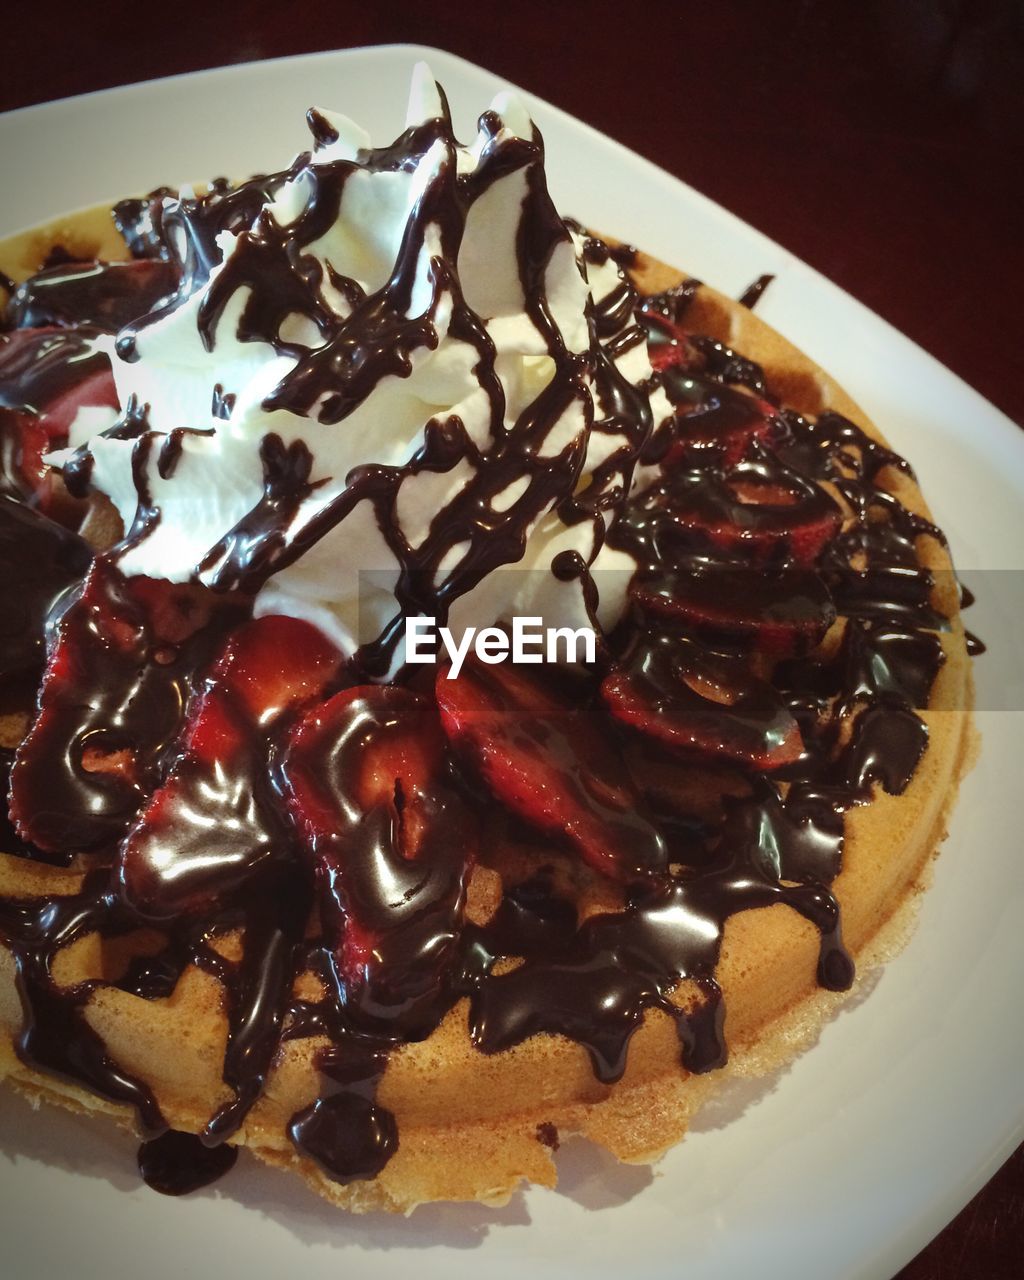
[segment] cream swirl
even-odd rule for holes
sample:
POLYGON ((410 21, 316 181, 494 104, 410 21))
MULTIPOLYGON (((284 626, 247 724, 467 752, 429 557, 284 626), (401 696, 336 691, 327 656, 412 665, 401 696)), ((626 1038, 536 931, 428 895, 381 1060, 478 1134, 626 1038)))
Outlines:
POLYGON ((648 391, 651 369, 630 286, 611 256, 585 252, 585 241, 558 216, 547 193, 542 140, 519 99, 497 96, 468 148, 455 142, 444 95, 422 64, 414 75, 405 132, 388 148, 373 148, 365 132, 344 116, 316 110, 308 115, 317 146, 280 175, 198 198, 186 193, 155 211, 167 252, 182 270, 182 287, 173 301, 106 343, 123 412, 113 428, 88 409, 76 419, 70 445, 91 456, 91 484, 112 499, 129 531, 119 555, 123 572, 255 592, 256 613, 282 612, 314 621, 378 675, 400 662, 398 623, 409 613, 439 614, 454 626, 489 624, 516 614, 540 615, 548 625, 613 624, 621 612, 632 560, 604 544, 606 530, 640 480, 643 446, 670 409, 660 389, 648 391))

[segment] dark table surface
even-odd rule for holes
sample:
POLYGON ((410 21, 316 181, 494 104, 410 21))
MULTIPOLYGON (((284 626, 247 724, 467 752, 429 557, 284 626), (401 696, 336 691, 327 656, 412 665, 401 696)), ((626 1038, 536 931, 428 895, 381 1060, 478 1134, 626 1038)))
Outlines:
MULTIPOLYGON (((485 66, 576 115, 687 181, 806 260, 911 337, 1024 426, 1024 331, 1018 311, 1024 288, 1024 4, 1019 0, 725 0, 712 4, 519 0, 494 7, 482 0, 461 5, 289 0, 177 0, 173 5, 52 0, 48 5, 18 5, 17 29, 10 23, 0 86, 0 110, 195 69, 316 50, 407 41, 442 47, 485 66)), ((900 1280, 1019 1280, 1024 1274, 1024 1147, 944 1232, 900 1273, 900 1280)))

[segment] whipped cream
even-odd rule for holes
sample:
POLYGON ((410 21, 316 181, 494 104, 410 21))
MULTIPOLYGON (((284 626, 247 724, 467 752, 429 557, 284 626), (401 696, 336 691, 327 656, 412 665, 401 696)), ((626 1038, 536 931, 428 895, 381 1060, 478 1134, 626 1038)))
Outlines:
POLYGON ((377 675, 396 669, 405 616, 435 614, 455 630, 529 614, 551 626, 614 625, 622 611, 632 559, 605 544, 604 534, 626 498, 644 483, 643 446, 671 409, 661 389, 646 390, 652 371, 623 270, 557 216, 547 192, 542 141, 522 102, 505 92, 493 100, 470 147, 455 142, 443 93, 422 63, 414 73, 405 133, 390 147, 374 149, 364 131, 345 116, 318 110, 308 114, 316 145, 280 175, 196 199, 189 191, 157 210, 164 240, 184 277, 176 298, 113 339, 95 340, 110 356, 121 412, 113 426, 102 410, 80 410, 69 444, 89 459, 90 482, 116 505, 128 534, 117 555, 123 572, 254 592, 256 613, 285 613, 315 622, 349 654, 377 649, 377 675))

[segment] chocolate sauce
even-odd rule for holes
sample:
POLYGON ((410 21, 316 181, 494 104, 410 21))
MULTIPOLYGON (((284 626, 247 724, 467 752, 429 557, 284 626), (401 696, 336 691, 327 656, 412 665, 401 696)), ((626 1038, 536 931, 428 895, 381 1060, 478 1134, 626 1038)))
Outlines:
POLYGON ((100 332, 93 326, 85 325, 75 329, 24 329, 0 334, 0 492, 37 504, 45 500, 46 470, 43 455, 64 445, 76 404, 114 403, 108 358, 93 349, 92 340, 100 332))
POLYGON ((235 1133, 264 1090, 279 1045, 296 970, 296 961, 312 904, 308 884, 299 867, 291 867, 292 876, 281 874, 276 884, 257 877, 246 898, 242 918, 244 922, 243 958, 235 974, 219 975, 227 988, 229 1032, 222 1077, 235 1096, 219 1108, 205 1125, 202 1141, 216 1145, 235 1133))
POLYGON ((775 278, 774 274, 766 273, 759 276, 741 295, 739 299, 740 305, 753 309, 757 304, 775 278))
MULTIPOLYGON (((382 377, 408 374, 413 352, 436 344, 439 300, 451 300, 451 333, 473 347, 496 445, 483 454, 456 415, 428 423, 422 448, 404 465, 358 467, 299 528, 298 510, 319 497, 307 443, 263 439, 264 497, 180 587, 122 575, 115 551, 92 562, 80 540, 14 500, 34 493, 19 459, 6 468, 0 537, 9 551, 0 604, 20 621, 0 647, 3 674, 34 681, 50 644, 37 717, 11 770, 12 853, 60 860, 85 850, 93 870, 65 895, 0 901, 0 935, 15 957, 24 1022, 16 1047, 23 1062, 134 1109, 147 1135, 138 1159, 147 1183, 170 1195, 202 1187, 235 1162, 229 1139, 265 1090, 281 1040, 319 1037, 320 1094, 287 1127, 296 1150, 341 1184, 376 1175, 401 1141, 375 1090, 394 1046, 428 1036, 460 999, 468 997, 470 1034, 481 1053, 497 1053, 539 1033, 562 1034, 584 1046, 600 1081, 622 1077, 631 1038, 651 1008, 674 1020, 684 1070, 706 1072, 727 1060, 718 966, 726 923, 736 912, 784 904, 819 930, 818 983, 842 991, 854 980, 831 884, 842 868, 845 813, 881 790, 905 791, 928 742, 923 709, 943 660, 931 578, 919 561, 918 540, 942 535, 882 488, 887 472, 908 465, 835 412, 809 420, 776 404, 761 367, 716 340, 684 329, 695 280, 642 303, 626 278, 589 312, 590 349, 567 351, 545 293, 548 264, 570 239, 546 192, 539 135, 507 145, 489 114, 477 172, 458 175, 447 112, 359 161, 375 171, 403 171, 438 142, 447 155, 423 193, 391 278, 370 296, 335 272, 327 283, 348 301, 344 318, 325 303, 320 267, 305 250, 335 222, 352 163, 293 169, 193 198, 122 202, 114 215, 137 262, 124 267, 56 266, 20 290, 11 314, 78 327, 5 337, 0 357, 0 411, 26 419, 97 372, 88 339, 129 319, 117 342, 122 359, 135 359, 137 334, 210 281, 223 229, 240 241, 201 303, 200 332, 211 350, 233 292, 249 288, 238 334, 296 358, 265 404, 311 417, 310 431, 342 430, 382 377), (498 566, 520 560, 529 528, 554 502, 567 525, 581 521, 638 560, 629 613, 555 715, 549 693, 490 711, 549 772, 567 806, 599 841, 631 847, 633 858, 612 858, 623 906, 582 919, 549 870, 510 884, 489 923, 468 923, 465 898, 483 830, 500 821, 477 760, 451 752, 432 698, 399 686, 342 687, 388 670, 405 614, 436 616, 498 566), (297 559, 365 500, 400 567, 395 620, 340 675, 261 719, 219 656, 267 577, 297 559), (161 952, 138 957, 115 985, 145 1000, 166 997, 190 964, 222 982, 229 1030, 222 1076, 231 1094, 196 1137, 168 1131, 151 1090, 120 1069, 82 1015, 97 980, 64 989, 51 975, 58 952, 89 932, 117 938, 155 922, 167 938, 161 952), (472 202, 500 177, 522 170, 525 191, 516 263, 526 305, 554 365, 548 387, 509 428, 491 340, 452 273, 472 202), (477 474, 411 548, 396 517, 397 489, 409 475, 451 469, 465 459, 477 474), (623 441, 578 493, 586 443, 582 439, 547 457, 541 445, 564 411, 579 402, 591 430, 623 441), (660 354, 656 377, 677 409, 669 424, 653 424, 648 400, 619 375, 614 359, 646 339, 660 354), (285 230, 262 208, 269 196, 301 169, 315 188, 302 214, 285 230), (319 337, 314 349, 281 335, 284 319, 299 314, 319 337), (637 462, 664 463, 664 478, 630 499, 637 462), (295 978, 310 969, 324 980, 321 1000, 294 999, 295 978), (443 249, 421 279, 418 247, 429 222, 443 249), (240 931, 242 959, 227 962, 210 940, 240 931), (491 503, 523 477, 527 486, 507 510, 491 503), (437 572, 455 545, 467 549, 453 572, 437 572), (823 657, 818 641, 835 626, 838 640, 823 657), (417 281, 426 307, 409 318, 417 281), (609 776, 601 752, 622 763, 609 776)), ((139 512, 124 545, 144 537, 160 518, 149 476, 173 477, 189 426, 152 433, 143 406, 129 406, 112 433, 131 440, 139 512)), ((570 551, 551 564, 556 578, 579 581, 592 613, 597 599, 586 558, 570 551)), ((586 264, 633 261, 580 230, 586 264)), ((80 493, 89 487, 91 456, 82 452, 65 474, 80 493)), ((315 147, 335 141, 334 127, 311 112, 315 147)), ((228 419, 234 398, 217 388, 213 413, 228 419)), ((741 299, 752 307, 771 279, 763 276, 741 299)))
POLYGON ((195 1135, 169 1130, 159 1137, 143 1143, 138 1150, 138 1163, 141 1176, 148 1186, 164 1195, 177 1196, 188 1194, 216 1181, 233 1167, 237 1159, 237 1148, 226 1145, 207 1147, 195 1135))
POLYGON ((383 1169, 397 1148, 399 1139, 396 1123, 391 1113, 373 1101, 376 1084, 386 1065, 386 1051, 362 1046, 352 1038, 321 1055, 319 1065, 328 1082, 321 1096, 294 1116, 288 1125, 289 1135, 298 1151, 315 1162, 331 1181, 345 1184, 373 1177, 383 1169))
POLYGON ((0 335, 0 405, 3 409, 39 413, 60 394, 78 387, 91 377, 107 368, 107 358, 92 351, 92 341, 100 332, 93 326, 84 324, 73 329, 45 328, 33 331, 19 331, 0 335))
POLYGON ((95 560, 81 589, 56 622, 52 642, 60 658, 44 685, 34 726, 19 749, 11 780, 11 815, 23 837, 50 851, 94 849, 120 839, 139 806, 154 788, 183 725, 184 710, 195 673, 216 653, 227 627, 244 615, 244 606, 205 598, 198 589, 186 585, 172 592, 167 602, 152 579, 125 579, 106 556, 95 560))
POLYGON ((847 989, 853 978, 852 964, 842 947, 837 903, 824 886, 813 883, 789 888, 779 883, 780 872, 771 861, 777 834, 765 806, 753 812, 741 807, 723 832, 724 855, 716 869, 677 879, 643 895, 623 912, 591 917, 551 956, 530 959, 511 972, 490 976, 478 986, 471 1000, 470 1026, 474 1041, 483 1052, 496 1053, 541 1032, 563 1034, 586 1046, 597 1078, 612 1084, 624 1073, 629 1042, 649 1008, 660 1008, 678 1023, 683 1066, 698 1073, 723 1065, 727 1054, 722 1036, 721 992, 714 980, 725 921, 735 912, 785 902, 822 931, 818 981, 831 989, 847 989), (682 978, 695 981, 701 995, 691 1009, 679 1008, 670 998, 682 978))
POLYGON ((146 262, 81 263, 52 267, 39 273, 18 286, 7 304, 4 318, 8 327, 14 329, 46 326, 91 325, 104 332, 115 333, 124 325, 150 311, 175 292, 178 284, 177 272, 171 265, 160 261, 146 262))
MULTIPOLYGON (((358 165, 342 160, 311 166, 304 155, 286 172, 196 199, 152 203, 148 216, 182 277, 175 303, 208 282, 218 256, 216 234, 227 226, 238 234, 237 244, 200 302, 199 329, 205 345, 214 351, 226 304, 241 290, 247 291, 236 336, 269 344, 298 361, 266 398, 263 407, 316 417, 319 426, 346 430, 346 421, 386 376, 408 376, 414 352, 437 346, 436 311, 446 297, 451 301, 450 333, 477 350, 475 375, 489 403, 494 447, 481 454, 457 419, 428 426, 424 447, 402 467, 364 466, 316 494, 298 466, 270 467, 263 442, 266 496, 197 566, 200 579, 217 591, 257 591, 270 575, 287 567, 338 526, 361 501, 371 504, 382 536, 399 565, 396 617, 357 656, 358 669, 376 678, 391 670, 405 615, 421 613, 445 622, 449 606, 498 566, 520 560, 530 528, 559 499, 562 519, 591 521, 599 547, 607 521, 622 509, 637 462, 653 429, 649 405, 616 369, 613 358, 645 340, 633 315, 637 294, 626 278, 588 316, 594 338, 589 351, 568 352, 546 300, 548 263, 572 241, 546 190, 541 137, 512 140, 490 112, 480 119, 485 140, 475 172, 459 175, 450 118, 445 114, 407 131, 392 147, 360 153, 358 167, 375 173, 407 169, 435 146, 446 154, 415 206, 391 276, 377 292, 365 297, 356 283, 333 273, 329 283, 348 300, 352 312, 342 318, 326 301, 322 268, 306 250, 335 225, 345 188, 358 165), (505 422, 505 395, 494 370, 495 348, 481 320, 467 304, 452 270, 472 207, 496 181, 521 171, 526 190, 515 254, 525 305, 555 364, 547 388, 509 429, 505 422), (410 547, 397 517, 398 490, 404 480, 424 470, 449 471, 466 459, 476 476, 439 515, 421 544, 410 547), (589 417, 589 378, 595 383, 598 414, 593 430, 620 433, 628 441, 591 477, 585 497, 574 496, 586 453, 583 433, 549 457, 542 444, 566 410, 578 403, 589 417), (309 193, 304 209, 285 227, 260 206, 269 194, 300 173, 309 193), (442 247, 422 279, 420 244, 436 226, 442 247), (299 316, 319 340, 313 348, 289 336, 299 316), (528 487, 508 509, 493 503, 524 476, 528 487), (464 549, 454 569, 439 570, 455 548, 464 549), (422 305, 411 307, 415 287, 422 305)), ((136 336, 168 310, 160 307, 120 332, 117 348, 123 359, 134 359, 136 336)), ((318 148, 331 137, 315 112, 310 122, 318 148)), ((141 508, 148 507, 145 465, 137 474, 141 508)), ((595 262, 601 254, 593 241, 589 253, 595 262)), ((145 534, 140 524, 129 538, 145 534)))
POLYGON ((130 198, 119 202, 112 208, 112 218, 133 258, 140 259, 157 259, 169 261, 170 257, 168 246, 159 231, 159 211, 164 199, 174 199, 176 194, 170 187, 160 187, 142 198, 130 198))
POLYGON ((537 1126, 537 1140, 554 1152, 560 1148, 560 1137, 557 1127, 548 1122, 543 1122, 537 1126))
POLYGON ((14 683, 29 694, 21 699, 28 709, 44 664, 46 627, 59 601, 84 578, 92 558, 92 551, 80 537, 8 495, 0 493, 0 598, 4 602, 0 623, 0 687, 8 691, 14 683))
POLYGON ((457 953, 468 876, 477 842, 476 821, 462 797, 445 781, 438 767, 418 776, 407 766, 392 785, 377 795, 366 777, 400 759, 408 741, 427 741, 440 765, 446 754, 435 708, 403 687, 383 687, 339 696, 327 703, 317 722, 292 742, 281 762, 283 784, 298 812, 321 814, 307 844, 320 889, 319 900, 332 981, 350 1019, 362 1027, 407 1040, 429 1033, 453 1000, 449 993, 440 996, 457 953), (352 921, 363 939, 358 960, 351 953, 352 921))

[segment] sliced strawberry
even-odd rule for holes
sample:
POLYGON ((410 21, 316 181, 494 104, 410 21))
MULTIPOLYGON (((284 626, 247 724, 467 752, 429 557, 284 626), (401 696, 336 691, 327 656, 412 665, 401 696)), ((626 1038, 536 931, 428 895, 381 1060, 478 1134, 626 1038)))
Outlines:
POLYGON ((94 349, 93 342, 99 331, 85 328, 70 330, 54 327, 17 330, 0 335, 0 406, 43 418, 51 438, 65 436, 79 408, 84 405, 103 405, 116 408, 118 404, 108 356, 94 349))
POLYGON ((138 260, 126 262, 75 262, 51 266, 19 285, 8 302, 5 319, 13 329, 90 324, 110 334, 147 313, 177 289, 179 274, 169 263, 157 260, 138 260))
POLYGON ((820 641, 836 618, 836 607, 822 577, 812 570, 797 568, 763 569, 742 565, 715 563, 706 569, 698 564, 677 568, 660 568, 636 574, 629 587, 632 598, 648 612, 679 620, 685 626, 715 635, 748 639, 761 651, 784 657, 810 649, 820 641))
POLYGON ((61 616, 53 632, 36 721, 18 751, 11 784, 11 816, 22 838, 52 852, 93 848, 120 838, 141 802, 153 788, 182 728, 185 705, 197 671, 206 665, 222 641, 225 628, 237 620, 242 609, 192 585, 125 578, 107 556, 95 559, 80 591, 61 616))
POLYGON ((447 749, 435 709, 427 699, 396 686, 360 686, 345 690, 307 712, 292 732, 281 766, 289 810, 313 862, 319 890, 320 911, 340 993, 348 1009, 365 1024, 399 1027, 412 1036, 424 1033, 437 1021, 443 973, 455 959, 469 871, 474 861, 477 837, 474 818, 464 801, 444 780, 447 749))
POLYGON ((11 681, 17 681, 19 689, 26 686, 26 701, 35 693, 34 685, 44 666, 46 624, 58 600, 85 576, 92 558, 91 550, 84 540, 27 505, 6 494, 0 494, 0 581, 5 607, 0 623, 0 679, 7 693, 11 681))
POLYGON ((652 367, 658 372, 667 368, 684 367, 692 364, 696 353, 689 345, 686 331, 663 314, 659 314, 646 310, 643 314, 643 322, 647 331, 648 353, 652 367))
POLYGON ((735 465, 711 470, 701 467, 676 471, 641 499, 640 505, 648 514, 661 514, 683 544, 695 550, 707 549, 745 555, 760 564, 786 562, 801 566, 811 566, 838 531, 843 517, 840 508, 826 491, 779 462, 754 442, 751 456, 735 465))
POLYGON ((655 738, 694 753, 763 770, 779 769, 797 759, 804 748, 799 727, 773 686, 753 676, 741 660, 712 652, 689 638, 640 633, 621 664, 606 677, 601 686, 602 695, 614 717, 655 738))
POLYGON ((42 460, 47 451, 63 446, 79 409, 85 406, 119 406, 108 356, 92 350, 90 339, 97 331, 74 331, 55 328, 17 330, 0 336, 0 449, 3 479, 8 490, 21 497, 46 496, 48 470, 42 460))
POLYGON ((229 901, 291 856, 292 841, 278 793, 271 784, 268 751, 274 736, 273 721, 320 695, 337 673, 343 657, 318 628, 295 618, 272 615, 249 621, 235 631, 190 709, 180 749, 168 774, 138 818, 119 849, 118 874, 124 897, 138 912, 151 918, 201 912, 229 901))
POLYGON ((724 466, 730 467, 740 462, 747 454, 752 440, 770 443, 778 429, 774 406, 768 402, 726 385, 696 376, 685 375, 662 381, 666 391, 678 410, 673 426, 674 441, 662 465, 666 471, 695 461, 710 448, 717 451, 724 466))
POLYGON ((607 727, 593 711, 574 705, 507 663, 488 666, 470 657, 456 679, 448 679, 447 668, 440 671, 435 690, 444 728, 454 746, 468 759, 498 799, 538 829, 565 837, 595 870, 619 880, 629 880, 663 870, 666 860, 664 845, 654 826, 637 810, 638 800, 607 741, 607 727))
POLYGON ((706 758, 699 758, 668 743, 642 732, 625 732, 623 736, 623 764, 663 826, 684 832, 689 838, 679 850, 681 861, 692 857, 697 850, 696 842, 720 830, 724 802, 731 797, 750 794, 750 782, 741 769, 727 761, 722 763, 706 758))
POLYGON ((248 713, 261 724, 266 724, 288 709, 301 705, 318 696, 338 672, 342 658, 337 646, 317 627, 305 621, 284 615, 267 615, 249 622, 232 637, 213 677, 235 692, 248 713))

